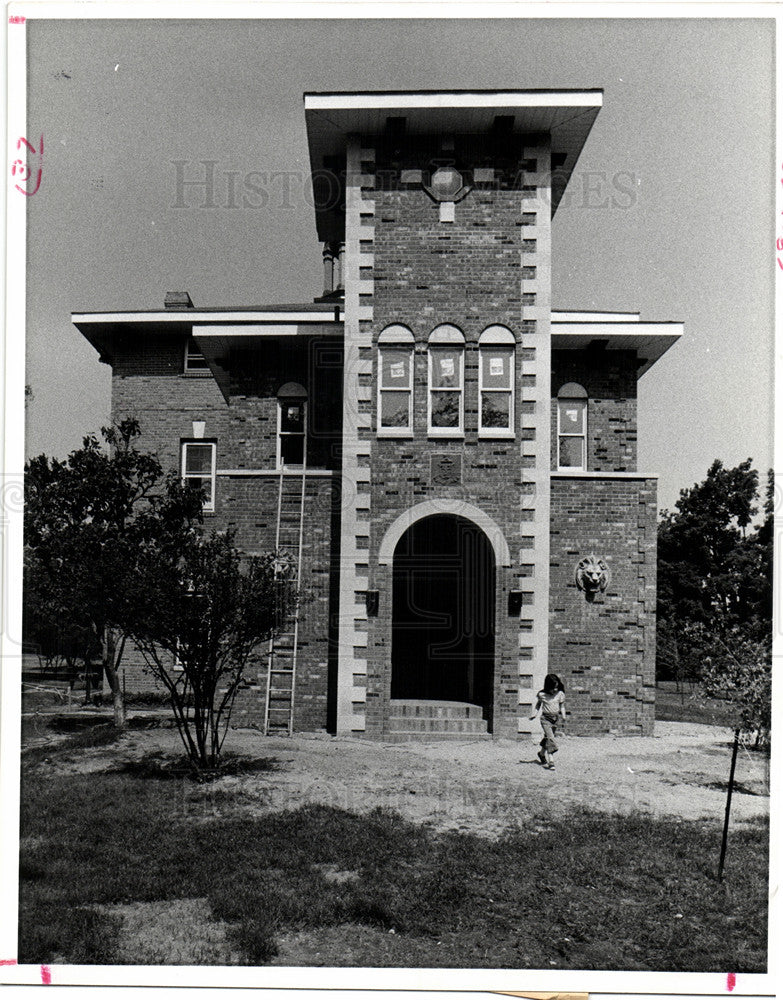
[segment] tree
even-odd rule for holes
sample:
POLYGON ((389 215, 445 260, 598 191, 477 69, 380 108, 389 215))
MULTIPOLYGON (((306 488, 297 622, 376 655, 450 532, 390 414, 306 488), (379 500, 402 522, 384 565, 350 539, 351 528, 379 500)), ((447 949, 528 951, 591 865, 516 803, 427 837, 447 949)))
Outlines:
POLYGON ((292 613, 296 597, 287 564, 272 554, 248 557, 241 554, 228 533, 213 533, 208 539, 194 533, 183 546, 146 545, 135 567, 135 585, 128 589, 126 607, 121 613, 126 631, 141 651, 151 671, 169 693, 177 727, 190 762, 196 770, 217 768, 237 693, 245 679, 247 664, 259 645, 269 640, 292 613))
POLYGON ((705 629, 729 637, 738 630, 759 642, 771 629, 772 473, 769 477, 764 504, 765 520, 754 528, 758 497, 759 478, 749 459, 729 470, 718 460, 714 461, 703 482, 681 492, 675 512, 663 511, 658 533, 658 676, 699 677, 705 653, 703 645, 705 629))
POLYGON ((137 421, 130 419, 101 430, 107 449, 92 435, 84 438, 82 447, 61 461, 42 455, 28 461, 25 471, 25 558, 28 580, 33 581, 29 597, 40 604, 29 612, 59 626, 64 636, 76 629, 88 631, 100 651, 100 659, 113 699, 115 725, 124 726, 125 714, 119 668, 127 634, 122 625, 130 585, 135 585, 139 556, 150 543, 169 550, 185 543, 201 520, 201 492, 183 484, 175 473, 165 475, 157 457, 137 450, 135 443, 141 432, 137 421))
POLYGON ((736 708, 736 730, 756 730, 759 741, 770 728, 771 676, 772 570, 774 527, 774 475, 769 471, 763 501, 763 519, 754 525, 759 499, 759 478, 749 459, 728 470, 716 459, 703 482, 681 492, 674 514, 664 510, 658 536, 658 675, 701 680, 705 694, 731 701, 736 708))

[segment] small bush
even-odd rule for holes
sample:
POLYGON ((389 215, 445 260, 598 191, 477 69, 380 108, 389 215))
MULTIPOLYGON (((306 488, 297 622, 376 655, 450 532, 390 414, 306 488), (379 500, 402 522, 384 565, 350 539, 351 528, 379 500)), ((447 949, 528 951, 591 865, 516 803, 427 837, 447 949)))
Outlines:
POLYGON ((113 773, 125 774, 141 779, 164 780, 179 780, 188 779, 201 783, 208 783, 227 776, 268 773, 276 768, 280 762, 275 758, 258 758, 229 753, 223 754, 217 767, 210 769, 195 769, 191 761, 183 754, 167 755, 152 752, 137 760, 124 761, 113 773))
POLYGON ((145 692, 134 692, 125 694, 125 707, 144 708, 170 707, 170 697, 167 692, 159 691, 149 691, 145 692))

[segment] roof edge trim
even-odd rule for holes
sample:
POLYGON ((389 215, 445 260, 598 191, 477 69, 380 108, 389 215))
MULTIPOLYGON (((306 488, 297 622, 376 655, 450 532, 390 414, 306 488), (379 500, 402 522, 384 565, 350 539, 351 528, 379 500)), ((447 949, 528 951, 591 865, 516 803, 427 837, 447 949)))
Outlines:
POLYGON ((573 107, 600 108, 603 103, 603 90, 599 88, 590 90, 553 90, 433 91, 343 92, 321 92, 304 94, 305 111, 347 110, 358 109, 417 108, 426 109, 472 107, 480 108, 503 107, 533 108, 538 107, 573 107))

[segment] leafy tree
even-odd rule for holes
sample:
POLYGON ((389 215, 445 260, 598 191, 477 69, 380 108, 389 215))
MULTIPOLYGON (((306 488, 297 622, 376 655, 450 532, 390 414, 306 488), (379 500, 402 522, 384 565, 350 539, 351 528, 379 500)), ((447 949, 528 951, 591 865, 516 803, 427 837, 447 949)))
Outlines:
POLYGON ((169 692, 175 720, 189 760, 197 771, 217 767, 237 693, 245 679, 247 664, 259 645, 269 640, 290 614, 296 599, 286 564, 275 555, 244 557, 234 545, 231 533, 213 533, 208 539, 194 533, 183 546, 147 545, 135 567, 135 585, 127 590, 127 607, 122 613, 127 631, 153 673, 169 692))
POLYGON ((763 730, 768 722, 771 646, 774 477, 769 471, 763 501, 763 518, 754 524, 759 508, 759 478, 749 459, 728 470, 716 459, 703 482, 682 491, 674 512, 664 511, 658 533, 658 676, 703 680, 707 693, 737 701, 741 727, 763 730))
POLYGON ((658 530, 658 584, 659 672, 684 676, 698 676, 701 655, 699 633, 687 627, 696 624, 724 631, 741 626, 759 639, 771 626, 771 582, 772 480, 770 475, 765 501, 765 520, 753 528, 753 520, 758 512, 758 475, 749 458, 733 469, 726 469, 719 460, 714 461, 703 482, 681 492, 675 512, 664 511, 658 530))
POLYGON ((29 613, 57 626, 64 637, 75 630, 88 633, 99 650, 99 658, 113 697, 115 725, 124 726, 125 716, 119 668, 127 634, 122 625, 127 603, 127 593, 144 547, 153 543, 174 548, 190 537, 201 518, 202 496, 190 486, 183 486, 176 474, 165 475, 157 458, 134 447, 140 431, 137 421, 128 419, 115 426, 101 429, 106 448, 92 435, 85 438, 82 447, 61 461, 42 455, 28 461, 25 471, 25 558, 30 589, 28 605, 29 613))

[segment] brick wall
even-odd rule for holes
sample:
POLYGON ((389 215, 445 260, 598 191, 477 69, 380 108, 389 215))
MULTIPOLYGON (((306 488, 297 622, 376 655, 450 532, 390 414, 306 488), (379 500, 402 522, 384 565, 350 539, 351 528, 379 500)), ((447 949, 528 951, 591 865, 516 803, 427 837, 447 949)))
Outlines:
POLYGON ((587 469, 597 471, 637 471, 637 361, 635 351, 576 351, 552 350, 552 413, 551 468, 557 470, 557 393, 564 384, 571 382, 579 383, 588 394, 587 426, 587 469))
MULTIPOLYGON (((317 339, 296 349, 270 345, 259 361, 240 354, 232 358, 232 394, 229 406, 212 377, 182 374, 184 338, 163 337, 143 344, 129 341, 117 350, 113 363, 112 419, 133 416, 140 420, 142 435, 138 446, 156 453, 165 469, 179 470, 181 440, 193 438, 193 421, 205 421, 204 439, 217 441, 217 469, 230 473, 216 476, 216 513, 205 515, 205 530, 232 528, 239 548, 251 554, 274 550, 278 487, 276 474, 277 390, 286 380, 299 382, 309 389, 313 400, 309 413, 310 446, 307 453, 310 468, 339 470, 339 443, 341 355, 341 344, 317 339), (241 474, 267 470, 267 476, 241 474)), ((339 555, 338 533, 333 530, 339 507, 339 475, 308 477, 302 575, 303 591, 294 722, 295 729, 309 731, 325 728, 334 698, 335 645, 330 632, 339 555)), ((239 695, 234 718, 236 724, 259 725, 263 722, 266 660, 260 650, 249 673, 253 686, 239 695)), ((156 687, 137 650, 125 651, 125 683, 127 692, 151 690, 156 687)))
POLYGON ((654 724, 655 663, 656 523, 656 482, 650 479, 553 477, 551 497, 550 667, 565 683, 570 733, 591 734, 609 731, 650 735, 654 724), (612 571, 608 589, 591 603, 577 586, 573 575, 579 560, 591 554, 604 558, 612 571))

